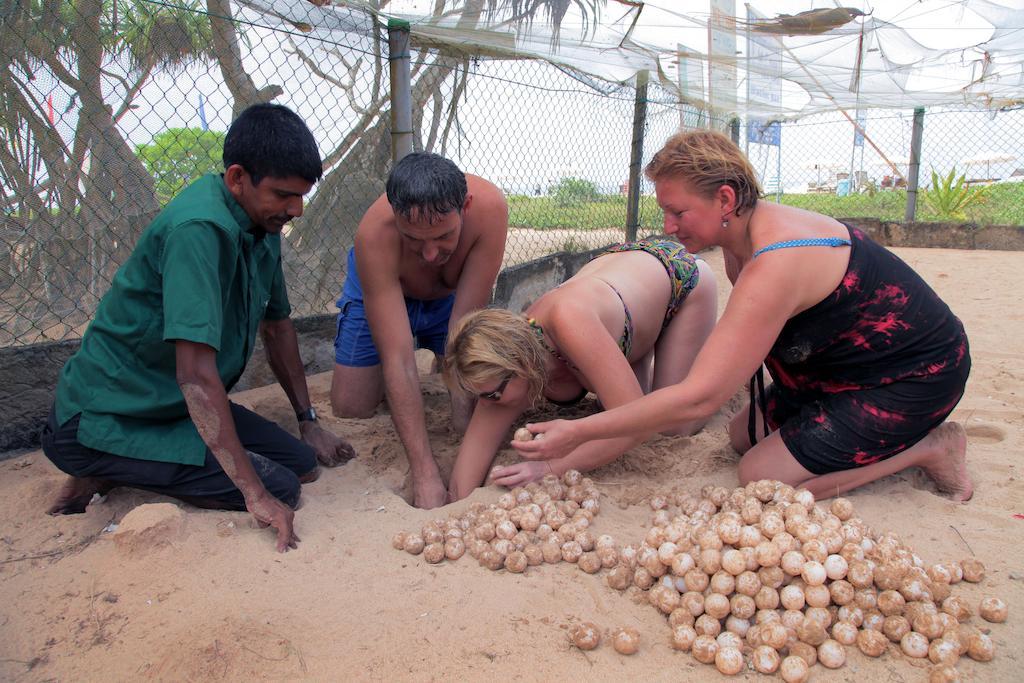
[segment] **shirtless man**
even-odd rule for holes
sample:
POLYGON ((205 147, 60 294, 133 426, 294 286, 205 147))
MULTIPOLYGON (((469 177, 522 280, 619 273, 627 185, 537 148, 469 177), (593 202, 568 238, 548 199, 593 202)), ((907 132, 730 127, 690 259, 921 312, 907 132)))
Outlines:
MULTIPOLYGON (((332 410, 339 417, 369 417, 386 394, 392 418, 409 460, 415 507, 432 508, 445 504, 448 495, 430 447, 414 352, 416 347, 431 349, 439 360, 443 355, 450 324, 469 312, 487 305, 502 261, 508 226, 508 208, 502 192, 493 184, 477 176, 465 174, 452 162, 433 153, 413 153, 400 160, 389 175, 385 192, 365 213, 348 256, 348 274, 338 306, 340 310, 335 345, 336 360, 331 391, 332 410)), ((452 421, 457 430, 464 431, 473 407, 470 396, 452 394, 452 421)))

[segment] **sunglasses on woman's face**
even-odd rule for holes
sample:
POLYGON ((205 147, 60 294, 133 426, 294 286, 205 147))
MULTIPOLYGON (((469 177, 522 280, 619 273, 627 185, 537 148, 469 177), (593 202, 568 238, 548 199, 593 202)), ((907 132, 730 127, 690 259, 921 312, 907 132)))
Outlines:
POLYGON ((502 397, 503 393, 511 379, 513 378, 513 375, 508 375, 494 390, 483 392, 477 394, 478 398, 489 401, 499 401, 502 397))

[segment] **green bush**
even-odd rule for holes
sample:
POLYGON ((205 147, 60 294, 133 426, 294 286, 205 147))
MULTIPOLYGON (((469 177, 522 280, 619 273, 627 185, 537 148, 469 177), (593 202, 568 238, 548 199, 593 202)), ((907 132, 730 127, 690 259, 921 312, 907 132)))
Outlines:
POLYGON ((572 206, 584 203, 597 201, 600 197, 597 187, 593 182, 584 179, 569 177, 561 179, 551 190, 551 194, 559 206, 572 206))
POLYGON ((987 197, 985 188, 972 187, 966 184, 966 175, 956 176, 956 170, 954 166, 947 176, 939 176, 933 169, 931 173, 931 187, 923 195, 925 204, 929 211, 942 219, 967 220, 966 209, 985 203, 987 197))
POLYGON ((225 133, 192 128, 171 128, 156 135, 151 143, 137 146, 136 152, 147 169, 155 178, 157 195, 161 204, 166 204, 186 186, 204 174, 223 171, 222 153, 225 133))

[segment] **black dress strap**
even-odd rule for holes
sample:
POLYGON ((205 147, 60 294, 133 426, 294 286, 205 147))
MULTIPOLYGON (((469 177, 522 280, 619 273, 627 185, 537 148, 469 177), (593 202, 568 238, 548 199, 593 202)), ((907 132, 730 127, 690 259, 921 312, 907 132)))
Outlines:
POLYGON ((764 383, 764 366, 760 365, 752 377, 749 384, 749 401, 748 436, 751 446, 757 444, 756 423, 756 413, 759 403, 763 424, 763 438, 769 435, 769 430, 766 412, 766 395, 764 383), (755 393, 755 384, 756 386, 756 396, 755 393))

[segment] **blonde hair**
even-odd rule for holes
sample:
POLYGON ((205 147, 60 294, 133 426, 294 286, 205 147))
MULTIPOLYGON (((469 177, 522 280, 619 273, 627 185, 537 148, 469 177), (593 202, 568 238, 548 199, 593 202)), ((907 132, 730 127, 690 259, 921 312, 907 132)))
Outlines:
POLYGON ((443 376, 449 387, 457 387, 470 392, 484 383, 500 381, 511 375, 524 378, 527 382, 527 391, 531 406, 537 404, 543 396, 547 378, 545 369, 546 351, 526 319, 505 309, 491 308, 474 311, 462 317, 449 333, 443 367, 443 376))
POLYGON ((696 130, 676 134, 657 152, 645 168, 645 175, 654 182, 664 179, 679 179, 689 184, 696 193, 710 199, 723 184, 732 187, 736 194, 735 214, 739 217, 744 211, 753 209, 762 193, 755 171, 748 160, 730 138, 719 132, 707 130, 696 130))

